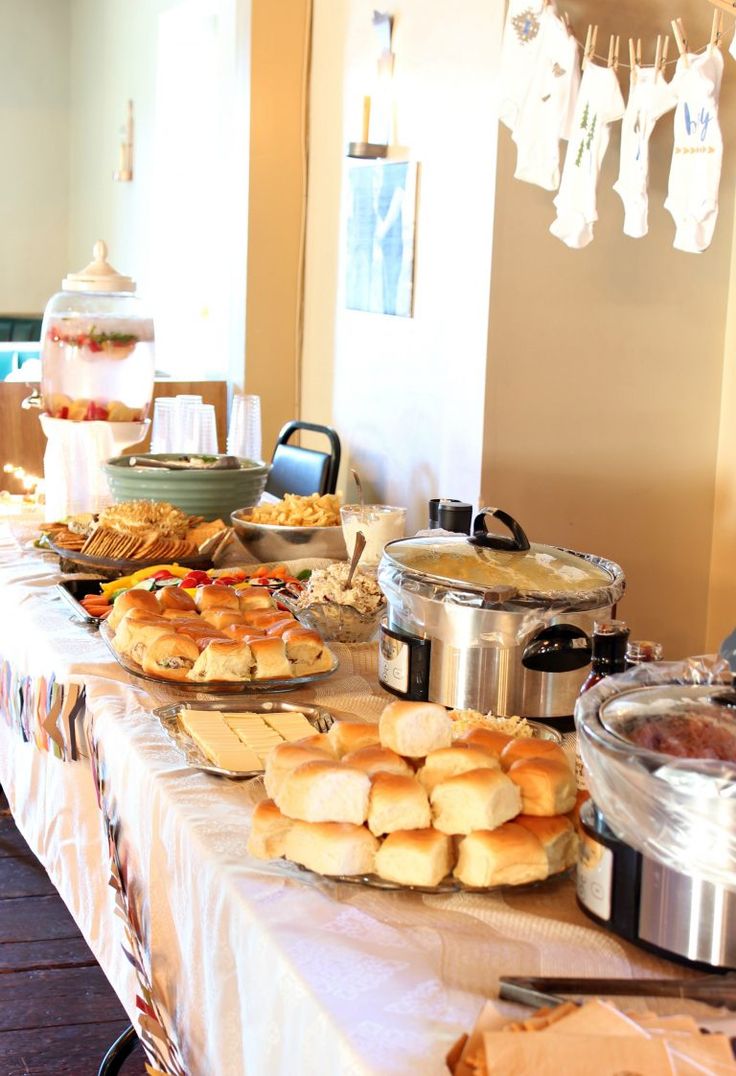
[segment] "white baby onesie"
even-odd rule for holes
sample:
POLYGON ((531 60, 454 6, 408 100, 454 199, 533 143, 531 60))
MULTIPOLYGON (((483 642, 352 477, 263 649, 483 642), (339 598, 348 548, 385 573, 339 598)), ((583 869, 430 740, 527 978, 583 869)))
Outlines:
POLYGON ((520 109, 527 95, 541 47, 541 18, 544 8, 543 0, 509 0, 503 35, 498 82, 498 100, 499 118, 509 129, 514 130, 520 109))
POLYGON ((584 69, 577 100, 573 130, 569 139, 559 193, 554 200, 558 215, 549 230, 571 248, 580 249, 588 245, 593 239, 593 224, 597 220, 596 191, 600 170, 610 139, 609 125, 622 117, 625 107, 615 71, 611 68, 597 65, 591 62, 584 69))
POLYGON ((646 236, 648 229, 648 199, 649 141, 657 120, 676 105, 675 91, 660 72, 651 67, 636 67, 632 70, 628 101, 622 123, 620 169, 618 178, 613 188, 620 196, 624 205, 624 235, 635 238, 646 236))
POLYGON ((540 29, 541 47, 526 99, 521 106, 513 133, 513 139, 517 146, 517 161, 515 178, 534 184, 548 190, 557 190, 560 180, 559 140, 570 138, 580 78, 577 41, 550 5, 542 12, 540 29))
POLYGON ((665 208, 669 210, 676 224, 674 248, 685 252, 699 253, 707 249, 712 239, 718 212, 718 193, 723 152, 722 135, 718 119, 718 102, 724 62, 719 48, 710 48, 700 55, 688 54, 678 60, 672 85, 677 97, 674 125, 674 146, 665 208))

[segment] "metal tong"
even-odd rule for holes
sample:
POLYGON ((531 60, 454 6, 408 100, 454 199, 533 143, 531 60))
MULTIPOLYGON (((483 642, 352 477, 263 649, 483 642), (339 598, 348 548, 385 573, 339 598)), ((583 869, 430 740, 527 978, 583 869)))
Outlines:
POLYGON ((727 974, 684 979, 640 979, 553 977, 501 977, 499 997, 535 1007, 559 1005, 572 995, 591 995, 634 997, 671 997, 697 1001, 716 1007, 721 1007, 736 1011, 736 974, 727 974))

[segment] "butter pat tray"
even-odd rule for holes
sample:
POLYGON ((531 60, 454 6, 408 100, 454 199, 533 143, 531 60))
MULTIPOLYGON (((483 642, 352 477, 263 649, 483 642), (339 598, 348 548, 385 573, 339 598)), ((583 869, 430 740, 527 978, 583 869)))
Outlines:
POLYGON ((247 779, 263 776, 263 770, 249 771, 232 771, 218 767, 210 761, 201 749, 179 724, 178 716, 181 709, 190 709, 210 711, 224 711, 230 713, 255 713, 261 715, 279 713, 302 713, 317 732, 327 732, 335 720, 335 715, 322 707, 307 703, 278 701, 236 700, 229 697, 219 700, 198 701, 191 703, 185 701, 157 708, 153 712, 171 743, 181 752, 191 767, 216 775, 237 779, 247 779))

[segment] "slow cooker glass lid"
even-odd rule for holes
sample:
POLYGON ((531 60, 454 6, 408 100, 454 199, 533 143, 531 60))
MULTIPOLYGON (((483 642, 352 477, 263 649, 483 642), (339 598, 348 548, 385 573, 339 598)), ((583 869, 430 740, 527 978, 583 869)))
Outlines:
POLYGON ((525 551, 489 549, 474 545, 465 539, 448 537, 405 539, 389 544, 385 554, 402 568, 454 584, 480 588, 511 587, 519 593, 578 594, 608 586, 613 578, 606 569, 580 556, 553 546, 533 544, 525 551))
POLYGON ((619 739, 643 748, 672 757, 705 760, 717 760, 736 763, 736 693, 732 688, 709 685, 670 684, 643 687, 624 692, 607 700, 600 708, 599 717, 604 727, 619 739))

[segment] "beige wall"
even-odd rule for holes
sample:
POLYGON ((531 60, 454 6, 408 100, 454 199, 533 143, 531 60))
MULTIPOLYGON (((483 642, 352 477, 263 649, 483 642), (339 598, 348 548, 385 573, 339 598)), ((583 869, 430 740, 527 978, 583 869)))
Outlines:
POLYGON ((49 296, 58 289, 67 267, 67 231, 69 148, 68 111, 69 79, 69 0, 0 0, 0 144, 3 150, 0 165, 0 313, 41 313, 49 296))
POLYGON ((345 462, 341 484, 349 497, 355 494, 346 468, 357 467, 369 497, 409 506, 411 526, 425 523, 428 497, 441 495, 477 500, 480 472, 493 209, 496 130, 492 121, 493 71, 501 21, 500 7, 481 0, 464 0, 460 18, 439 0, 407 0, 397 5, 395 90, 399 141, 420 165, 414 284, 414 317, 410 319, 346 310, 342 302, 343 254, 340 207, 345 195, 343 168, 347 143, 360 137, 360 106, 370 83, 375 54, 371 0, 315 0, 311 91, 310 162, 302 410, 303 418, 333 423, 343 439, 345 462))
POLYGON ((252 44, 247 298, 246 303, 246 391, 262 397, 264 453, 268 459, 281 425, 299 415, 298 359, 301 333, 301 289, 306 181, 306 103, 311 7, 310 0, 253 0, 251 28, 252 44))
MULTIPOLYGON (((486 397, 483 494, 521 519, 533 537, 610 556, 625 567, 629 589, 621 609, 636 636, 663 640, 668 657, 703 651, 706 639, 716 463, 731 257, 734 187, 736 95, 730 57, 726 57, 721 116, 726 143, 720 217, 712 248, 700 257, 672 250, 673 221, 663 208, 672 142, 672 113, 660 120, 651 147, 650 234, 640 241, 622 235, 622 204, 611 188, 617 174, 620 127, 615 125, 599 188, 599 214, 594 243, 583 251, 571 251, 546 231, 554 215, 547 193, 513 180, 514 149, 505 129, 500 143, 486 397)), ((582 34, 589 16, 600 21, 599 40, 607 50, 608 30, 636 28, 649 47, 658 30, 666 30, 670 7, 661 1, 646 7, 622 2, 605 22, 599 4, 570 4, 570 15, 582 34)), ((692 0, 679 8, 693 43, 708 40, 711 9, 692 0)))

